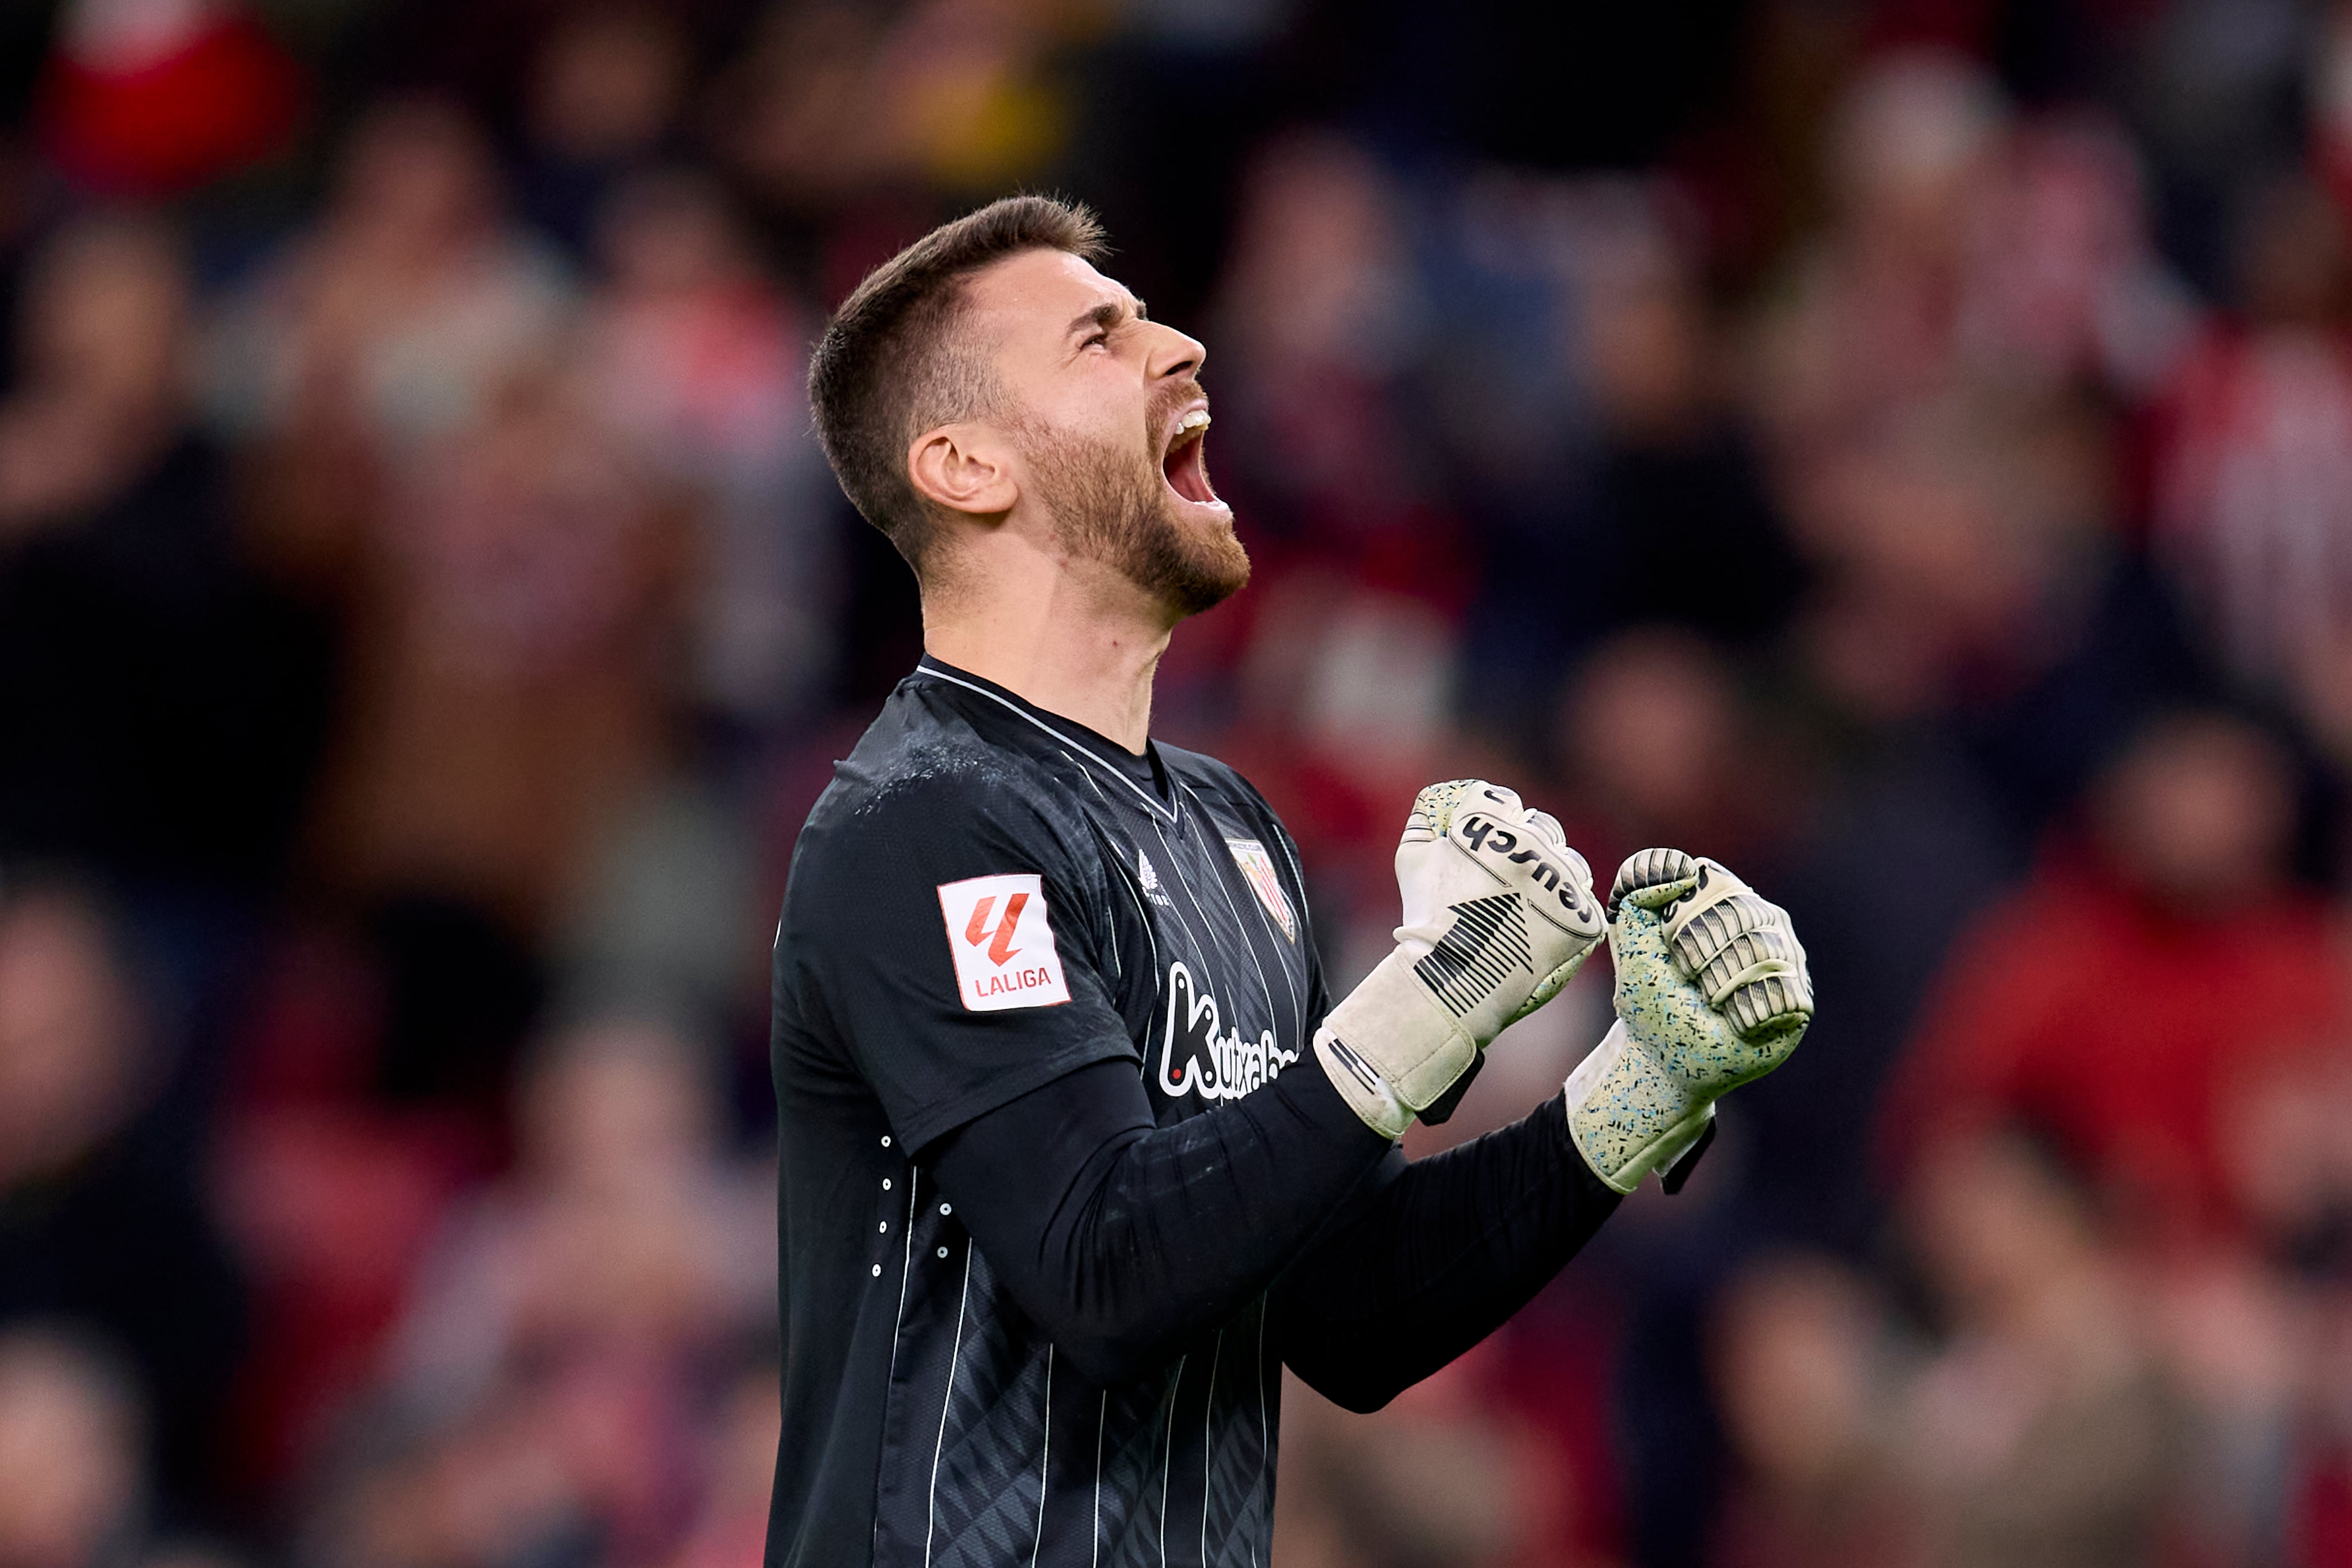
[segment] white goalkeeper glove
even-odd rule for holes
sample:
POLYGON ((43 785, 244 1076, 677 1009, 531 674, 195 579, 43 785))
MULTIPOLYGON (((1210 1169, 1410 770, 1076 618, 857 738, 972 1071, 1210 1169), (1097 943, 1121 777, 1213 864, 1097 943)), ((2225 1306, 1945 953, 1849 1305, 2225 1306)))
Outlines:
POLYGON ((1479 780, 1432 784, 1418 795, 1395 857, 1404 921, 1395 931, 1396 947, 1348 997, 1333 1007, 1314 1037, 1317 1055, 1332 1082, 1368 1126, 1392 1139, 1464 1080, 1496 1034, 1558 994, 1607 929, 1585 864, 1550 816, 1525 807, 1515 792, 1479 780))
POLYGON ((1609 939, 1615 972, 1616 1024, 1567 1082, 1570 1135, 1591 1169, 1614 1190, 1629 1194, 1651 1170, 1665 1174, 1710 1131, 1716 1098, 1773 1069, 1793 1050, 1813 1015, 1813 1001, 1805 956, 1784 910, 1764 900, 1718 863, 1670 849, 1650 849, 1628 858, 1612 887, 1609 939))

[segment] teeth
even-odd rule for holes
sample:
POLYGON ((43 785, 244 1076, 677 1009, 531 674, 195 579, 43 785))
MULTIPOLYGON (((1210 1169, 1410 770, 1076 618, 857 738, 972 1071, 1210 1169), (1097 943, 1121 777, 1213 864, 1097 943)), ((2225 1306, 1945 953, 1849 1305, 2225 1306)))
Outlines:
POLYGON ((1196 409, 1187 413, 1180 421, 1175 433, 1180 437, 1198 429, 1203 429, 1211 424, 1211 416, 1206 410, 1196 409))

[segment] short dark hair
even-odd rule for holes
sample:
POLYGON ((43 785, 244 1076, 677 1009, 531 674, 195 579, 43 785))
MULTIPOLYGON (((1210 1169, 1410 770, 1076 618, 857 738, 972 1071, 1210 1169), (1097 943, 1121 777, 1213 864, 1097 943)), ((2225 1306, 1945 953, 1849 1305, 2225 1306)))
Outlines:
POLYGON ((906 465, 907 445, 921 431, 984 409, 995 390, 987 364, 952 342, 968 278, 997 261, 1032 249, 1056 249, 1096 262, 1108 253, 1101 225, 1086 206, 1034 195, 1004 198, 934 229, 868 274, 835 312, 814 351, 809 373, 809 395, 819 438, 842 489, 865 519, 883 532, 920 577, 938 531, 935 514, 909 481, 906 465))

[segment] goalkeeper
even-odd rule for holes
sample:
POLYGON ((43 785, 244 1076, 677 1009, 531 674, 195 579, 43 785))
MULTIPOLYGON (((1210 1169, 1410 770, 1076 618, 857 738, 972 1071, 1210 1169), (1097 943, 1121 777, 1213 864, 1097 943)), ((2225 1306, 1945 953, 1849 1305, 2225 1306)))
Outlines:
POLYGON ((821 798, 796 847, 776 942, 772 1060, 779 1108, 784 1417, 766 1561, 775 1564, 1264 1564, 1269 1545, 1281 1367, 1347 1406, 1371 1409, 1483 1338, 1550 1279, 1640 1179, 1696 1157, 1719 1094, 1780 1060, 1811 1015, 1802 955, 1780 914, 1713 863, 1655 850, 1627 863, 1605 908, 1555 821, 1496 784, 1457 780, 1420 793, 1395 857, 1403 911, 1393 951, 1336 1005, 1326 991, 1291 841, 1262 798, 1226 766, 1149 738, 1150 674, 1174 625, 1240 587, 1248 563, 1206 476, 1200 348, 1093 268, 1101 240, 1082 211, 1024 197, 939 229, 861 284, 829 328, 811 374, 818 427, 845 489, 916 568, 928 649, 821 798), (1613 944, 1620 1020, 1561 1093, 1515 1125, 1417 1163, 1395 1145, 1411 1121, 1444 1117, 1500 1030, 1556 994, 1604 936, 1613 944))

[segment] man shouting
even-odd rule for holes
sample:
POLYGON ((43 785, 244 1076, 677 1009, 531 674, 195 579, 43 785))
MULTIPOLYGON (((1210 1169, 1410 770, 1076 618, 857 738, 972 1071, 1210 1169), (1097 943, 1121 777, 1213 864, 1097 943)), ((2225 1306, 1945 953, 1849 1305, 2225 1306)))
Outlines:
POLYGON ((1097 269, 1103 236, 1084 209, 1031 196, 1001 202, 931 233, 870 275, 831 321, 810 373, 818 432, 845 491, 917 574, 927 650, 815 805, 796 847, 775 947, 772 1065, 780 1110, 783 1427, 766 1561, 777 1566, 1267 1564, 1281 1366, 1348 1408, 1370 1410, 1477 1342, 1549 1280, 1643 1175, 1696 1155, 1720 1093, 1784 1058, 1812 1009, 1801 953, 1781 914, 1715 864, 1662 849, 1629 860, 1605 910, 1555 820, 1480 780, 1433 784, 1415 801, 1396 858, 1403 906, 1395 951, 1336 1005, 1325 991, 1293 842, 1256 792, 1223 764, 1150 740, 1152 674, 1176 624, 1242 588, 1249 563, 1205 468, 1204 350, 1097 269), (1513 1126, 1416 1163, 1396 1143, 1414 1117, 1443 1118, 1495 1035, 1556 993, 1605 932, 1613 945, 1620 1020, 1558 1096, 1513 1126))

